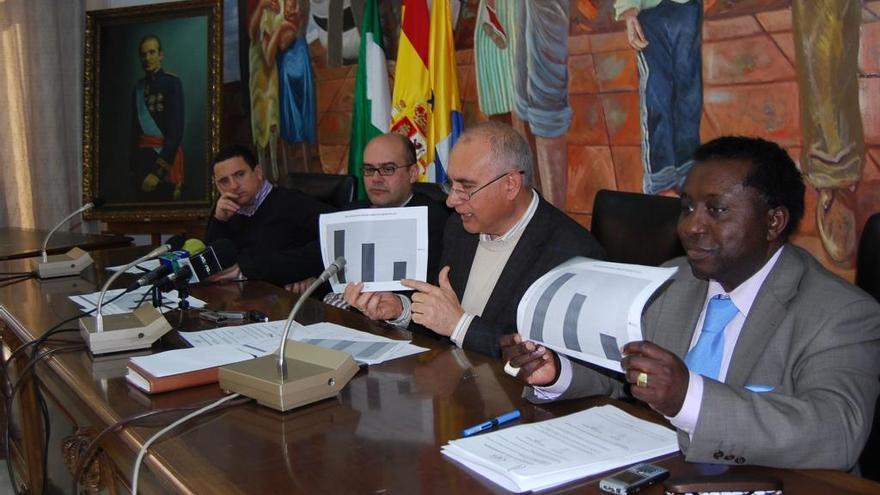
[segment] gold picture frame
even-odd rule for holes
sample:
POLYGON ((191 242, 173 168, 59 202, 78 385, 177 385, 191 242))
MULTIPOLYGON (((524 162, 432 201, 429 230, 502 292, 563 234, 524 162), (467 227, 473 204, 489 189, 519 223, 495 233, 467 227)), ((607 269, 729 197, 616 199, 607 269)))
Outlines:
POLYGON ((83 202, 101 197, 105 206, 86 212, 85 218, 117 222, 194 220, 209 215, 213 197, 209 161, 219 147, 221 114, 223 25, 221 0, 191 0, 185 1, 88 12, 84 45, 83 202))

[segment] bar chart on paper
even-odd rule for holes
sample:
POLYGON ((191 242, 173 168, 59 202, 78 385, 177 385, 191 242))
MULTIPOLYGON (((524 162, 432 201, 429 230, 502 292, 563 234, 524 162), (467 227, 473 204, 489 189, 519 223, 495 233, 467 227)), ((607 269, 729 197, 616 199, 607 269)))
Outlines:
MULTIPOLYGON (((417 218, 382 215, 376 215, 374 211, 357 210, 364 213, 360 215, 353 214, 346 218, 337 218, 322 225, 322 238, 326 240, 323 247, 325 259, 346 258, 345 270, 330 281, 335 291, 349 282, 365 282, 365 290, 398 290, 403 288, 398 282, 403 279, 424 279, 426 268, 426 242, 420 245, 419 222, 417 218), (425 269, 420 267, 420 258, 425 258, 425 269)), ((418 208, 401 208, 398 210, 415 210, 418 208)), ((341 212, 333 215, 338 216, 348 212, 341 212)), ((383 214, 389 209, 381 209, 383 214)))
POLYGON ((339 281, 345 283, 348 274, 353 281, 370 282, 383 281, 398 281, 405 278, 414 278, 416 262, 416 221, 411 219, 382 221, 386 224, 382 229, 387 233, 380 239, 373 238, 373 242, 361 242, 361 240, 372 237, 366 231, 374 229, 375 225, 360 223, 334 225, 332 234, 333 240, 333 258, 344 257, 347 261, 347 268, 339 281))

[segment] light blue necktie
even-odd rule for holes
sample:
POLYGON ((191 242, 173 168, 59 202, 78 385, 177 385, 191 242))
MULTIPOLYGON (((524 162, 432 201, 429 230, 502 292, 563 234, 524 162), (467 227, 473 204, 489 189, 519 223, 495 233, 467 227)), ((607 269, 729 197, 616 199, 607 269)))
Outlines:
POLYGON ((724 353, 724 328, 739 311, 728 296, 718 295, 711 298, 708 304, 702 330, 696 344, 687 354, 684 360, 689 370, 693 372, 712 379, 717 379, 719 374, 724 353))

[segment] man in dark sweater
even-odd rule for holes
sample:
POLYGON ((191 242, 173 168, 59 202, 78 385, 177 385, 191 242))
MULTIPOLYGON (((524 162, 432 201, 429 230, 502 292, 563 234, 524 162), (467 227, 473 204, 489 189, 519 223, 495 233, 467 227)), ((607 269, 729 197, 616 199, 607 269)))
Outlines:
POLYGON ((321 274, 323 266, 319 250, 316 246, 318 235, 318 218, 320 214, 334 211, 331 207, 300 193, 280 187, 274 187, 264 179, 263 170, 248 147, 232 145, 221 149, 212 161, 214 183, 221 195, 217 202, 207 227, 206 242, 210 243, 220 238, 227 238, 234 242, 239 251, 237 264, 212 277, 211 281, 252 279, 264 280, 281 286, 321 274))

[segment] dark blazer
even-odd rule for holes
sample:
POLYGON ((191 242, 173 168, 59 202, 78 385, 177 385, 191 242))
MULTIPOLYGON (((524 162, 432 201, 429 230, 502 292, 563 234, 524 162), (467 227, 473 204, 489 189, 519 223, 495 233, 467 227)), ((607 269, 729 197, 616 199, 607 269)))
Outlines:
MULTIPOLYGON (((603 259, 605 255, 604 250, 586 229, 540 197, 539 204, 533 217, 529 222, 503 270, 481 316, 474 318, 468 330, 463 343, 464 348, 497 357, 501 355, 499 341, 502 335, 516 332, 516 316, 518 303, 530 285, 551 269, 576 256, 603 259)), ((479 240, 479 235, 465 232, 459 215, 453 213, 448 220, 443 239, 444 245, 441 267, 448 264, 451 268, 449 276, 451 284, 460 300, 464 293, 479 240)))
MULTIPOLYGON (((787 468, 850 469, 856 462, 870 431, 875 401, 880 389, 880 306, 865 292, 825 270, 807 251, 787 244, 759 291, 745 321, 732 356, 725 383, 706 378, 697 425, 691 437, 679 431, 679 443, 688 461, 733 464, 751 464, 787 468)), ((667 264, 680 266, 672 280, 647 307, 642 317, 644 337, 682 358, 687 353, 707 292, 708 282, 694 277, 686 260, 680 258, 667 264)), ((573 361, 573 382, 562 398, 609 394, 619 397, 625 393, 622 373, 612 378, 573 361)), ((538 403, 531 389, 527 389, 529 399, 538 403)))
MULTIPOLYGON (((427 281, 436 285, 440 266, 440 261, 443 244, 443 238, 444 228, 450 211, 444 204, 434 200, 424 194, 414 191, 412 197, 405 207, 420 206, 428 206, 428 252, 427 281)), ((347 210, 373 207, 369 200, 361 200, 350 203, 343 210, 347 210)))

